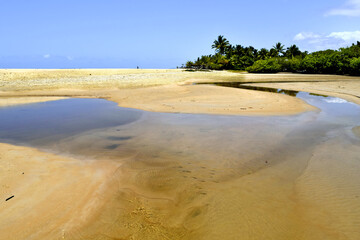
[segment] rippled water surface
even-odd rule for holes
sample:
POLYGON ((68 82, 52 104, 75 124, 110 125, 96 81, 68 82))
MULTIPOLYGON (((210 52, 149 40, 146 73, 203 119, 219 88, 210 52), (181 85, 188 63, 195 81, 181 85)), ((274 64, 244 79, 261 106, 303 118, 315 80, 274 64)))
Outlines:
POLYGON ((11 107, 0 108, 0 142, 31 146, 56 153, 76 156, 81 159, 104 159, 124 162, 120 171, 109 177, 118 178, 122 183, 114 193, 114 200, 108 204, 96 225, 87 227, 87 238, 96 238, 105 233, 111 239, 133 238, 138 239, 360 239, 360 138, 351 130, 360 124, 360 106, 338 98, 312 95, 304 92, 291 92, 290 95, 298 97, 317 107, 321 110, 292 116, 272 117, 254 117, 187 114, 155 113, 117 107, 115 103, 100 99, 71 99, 11 107))

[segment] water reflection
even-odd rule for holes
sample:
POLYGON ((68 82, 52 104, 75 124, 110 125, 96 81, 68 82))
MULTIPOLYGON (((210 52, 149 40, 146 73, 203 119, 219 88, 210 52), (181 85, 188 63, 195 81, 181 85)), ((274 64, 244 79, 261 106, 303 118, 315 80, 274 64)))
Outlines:
POLYGON ((0 140, 48 149, 59 154, 68 153, 80 156, 121 161, 121 167, 108 178, 113 179, 109 186, 111 197, 105 198, 98 197, 100 201, 108 200, 94 221, 78 231, 82 236, 68 239, 103 239, 105 235, 112 239, 161 239, 298 239, 338 239, 339 235, 348 234, 350 239, 359 239, 360 203, 355 196, 360 196, 359 182, 360 178, 359 139, 348 137, 352 130, 357 135, 360 106, 334 98, 326 98, 314 94, 271 88, 245 86, 238 83, 218 83, 217 85, 280 93, 298 97, 319 108, 322 112, 309 112, 293 116, 259 117, 226 116, 199 114, 175 114, 138 111, 120 108, 116 104, 97 99, 72 99, 53 102, 0 109, 0 140))
POLYGON ((320 94, 312 93, 308 93, 311 95, 315 96, 326 97, 324 98, 330 97, 328 95, 320 94))
MULTIPOLYGON (((250 90, 263 91, 267 92, 278 93, 296 97, 299 91, 288 90, 275 88, 265 87, 254 86, 246 85, 240 82, 214 82, 216 83, 209 83, 211 84, 213 84, 217 86, 228 87, 246 89, 250 90)), ((208 83, 206 83, 206 84, 210 84, 208 83)))
MULTIPOLYGON (((50 144, 62 139, 96 129, 100 129, 128 124, 141 118, 142 112, 134 109, 119 108, 116 103, 100 99, 67 99, 55 101, 9 107, 0 108, 0 141, 12 143, 21 143, 26 144, 30 143, 45 144, 50 144)), ((123 141, 130 139, 130 136, 109 136, 109 139, 123 141)))

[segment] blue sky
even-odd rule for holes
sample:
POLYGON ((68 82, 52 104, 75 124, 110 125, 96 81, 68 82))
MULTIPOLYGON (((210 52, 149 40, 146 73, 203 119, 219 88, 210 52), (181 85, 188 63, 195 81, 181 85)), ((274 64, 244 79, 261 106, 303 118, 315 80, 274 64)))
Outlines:
POLYGON ((287 46, 295 43, 303 50, 313 51, 328 48, 337 48, 348 45, 360 39, 360 0, 243 0, 218 1, 206 0, 159 1, 145 0, 132 1, 112 0, 25 0, 0 0, 0 68, 134 68, 138 65, 142 68, 174 68, 201 55, 214 53, 210 46, 218 35, 224 35, 232 44, 251 45, 257 48, 271 48, 278 40, 287 46))

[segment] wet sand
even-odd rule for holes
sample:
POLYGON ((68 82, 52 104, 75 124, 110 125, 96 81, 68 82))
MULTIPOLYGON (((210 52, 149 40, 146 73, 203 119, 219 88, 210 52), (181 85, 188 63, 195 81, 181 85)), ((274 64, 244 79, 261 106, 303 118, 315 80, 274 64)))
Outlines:
MULTIPOLYGON (((279 239, 360 239, 358 224, 360 220, 359 156, 360 148, 357 140, 349 138, 345 130, 324 131, 322 123, 314 129, 307 124, 317 117, 310 112, 309 116, 300 120, 301 126, 278 128, 272 125, 273 119, 269 118, 268 125, 260 122, 241 123, 233 122, 233 118, 218 116, 216 128, 198 118, 203 127, 194 129, 192 123, 176 126, 176 119, 160 122, 156 118, 144 126, 140 123, 106 131, 81 134, 57 143, 52 153, 37 150, 33 148, 0 144, 1 173, 0 238, 9 239, 279 239), (304 142, 299 136, 314 136, 304 142), (136 133, 140 136, 136 138, 124 138, 136 133), (112 146, 119 151, 110 151, 106 146, 112 146), (118 143, 112 143, 113 139, 120 139, 118 143), (12 200, 4 200, 13 195, 12 200)), ((161 112, 178 112, 259 115, 295 114, 314 109, 301 100, 282 95, 208 86, 185 85, 193 81, 223 80, 248 81, 249 77, 256 81, 268 79, 299 81, 314 79, 312 75, 255 75, 227 73, 198 73, 191 73, 174 84, 172 79, 183 73, 171 69, 168 80, 164 70, 158 70, 165 76, 160 82, 153 83, 145 77, 132 76, 138 80, 123 85, 118 79, 99 82, 85 78, 76 82, 79 76, 63 75, 65 86, 49 80, 49 75, 19 79, 13 76, 6 81, 16 81, 10 84, 1 81, 1 97, 53 96, 99 97, 108 99, 125 106, 161 112)), ((351 98, 359 83, 355 78, 331 76, 321 76, 320 81, 335 80, 344 87, 341 93, 351 98)), ((327 94, 337 95, 337 84, 325 84, 327 94)), ((311 83, 296 83, 298 87, 306 88, 311 83)), ((93 70, 103 78, 103 70, 93 70)), ((358 135, 358 129, 354 127, 353 132, 358 135)))
POLYGON ((67 99, 64 97, 10 97, 8 98, 4 97, 6 98, 1 98, 0 103, 0 107, 5 107, 19 105, 35 103, 43 102, 54 101, 63 99, 67 99))
MULTIPOLYGON (((332 75, 334 76, 329 75, 327 80, 323 81, 324 77, 320 75, 314 76, 314 81, 310 81, 308 79, 299 77, 297 81, 307 81, 309 82, 285 82, 281 83, 282 79, 277 76, 273 77, 268 75, 264 76, 260 75, 255 78, 263 83, 251 83, 248 85, 267 87, 278 88, 290 90, 310 92, 319 94, 332 96, 342 98, 355 103, 360 104, 360 81, 359 77, 348 77, 340 76, 332 75), (265 83, 271 79, 274 83, 265 83)), ((251 81, 252 79, 250 75, 246 77, 246 81, 251 81)))
POLYGON ((352 130, 355 135, 359 137, 360 137, 360 126, 357 126, 352 129, 352 130))
POLYGON ((93 209, 98 209, 105 204, 106 196, 100 201, 109 180, 107 176, 115 172, 119 164, 114 162, 104 161, 79 161, 75 159, 42 152, 32 148, 16 146, 0 143, 0 170, 1 180, 0 197, 1 201, 0 208, 0 239, 66 239, 68 229, 85 224, 95 218, 93 209), (6 201, 10 196, 14 197, 6 201))
POLYGON ((8 231, 16 239, 152 239, 311 239, 357 239, 360 235, 357 224, 360 220, 359 181, 360 162, 358 155, 360 150, 359 139, 349 145, 352 140, 346 130, 325 122, 311 123, 318 113, 314 112, 302 117, 298 116, 287 122, 280 117, 261 120, 219 116, 212 118, 202 114, 193 120, 184 120, 183 116, 173 115, 158 118, 156 113, 149 114, 141 120, 128 125, 91 131, 65 138, 49 148, 53 153, 42 152, 29 148, 1 144, 1 158, 15 160, 3 162, 2 169, 8 172, 3 182, 9 183, 1 198, 16 195, 2 206, 5 215, 0 215, 3 229, 0 236, 6 239, 8 231), (17 231, 24 225, 28 232, 17 231), (41 212, 37 204, 41 204, 45 210, 41 212), (22 173, 29 174, 28 178, 22 178, 22 173), (28 214, 32 217, 32 222, 27 218, 28 214))

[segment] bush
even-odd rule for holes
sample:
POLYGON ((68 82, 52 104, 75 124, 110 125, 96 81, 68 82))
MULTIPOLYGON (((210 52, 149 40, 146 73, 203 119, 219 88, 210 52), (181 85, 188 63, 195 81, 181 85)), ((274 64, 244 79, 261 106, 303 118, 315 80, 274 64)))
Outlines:
POLYGON ((282 71, 282 65, 278 62, 281 62, 276 58, 271 58, 269 59, 263 60, 259 60, 255 62, 252 66, 246 68, 246 72, 247 71, 251 73, 276 73, 282 71))
POLYGON ((300 70, 301 61, 302 61, 301 57, 295 57, 297 58, 286 59, 281 62, 282 67, 282 71, 291 72, 299 72, 300 70))
MULTIPOLYGON (((265 49, 258 50, 251 46, 245 47, 238 45, 228 45, 223 49, 222 54, 217 50, 215 55, 205 55, 198 58, 195 62, 188 61, 185 66, 192 69, 237 70, 246 70, 251 73, 274 73, 282 71, 289 72, 309 73, 320 74, 333 74, 360 75, 360 44, 359 40, 356 44, 336 50, 327 50, 314 52, 309 54, 307 51, 301 52, 299 48, 295 45, 290 46, 282 56, 279 56, 281 51, 276 46, 269 50, 265 49)), ((278 44, 282 48, 282 44, 278 44)))
POLYGON ((350 73, 353 75, 360 75, 360 57, 356 58, 354 58, 350 60, 350 73))
POLYGON ((190 68, 194 67, 194 63, 191 61, 187 61, 186 64, 186 68, 190 68))
POLYGON ((324 51, 315 52, 306 56, 301 63, 300 67, 304 72, 309 73, 332 74, 345 74, 349 72, 349 68, 350 60, 347 55, 346 55, 341 52, 333 50, 328 50, 324 51))

